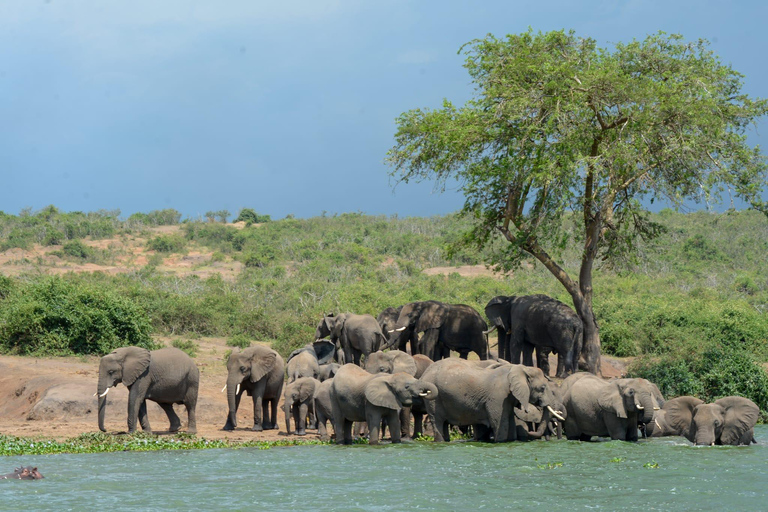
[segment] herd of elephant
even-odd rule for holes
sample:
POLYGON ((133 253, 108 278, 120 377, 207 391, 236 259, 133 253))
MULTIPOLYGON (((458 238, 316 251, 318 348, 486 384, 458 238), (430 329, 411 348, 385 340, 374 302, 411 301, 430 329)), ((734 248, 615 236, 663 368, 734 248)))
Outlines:
MULTIPOLYGON (((475 440, 501 442, 565 436, 572 440, 589 440, 593 435, 634 442, 641 436, 683 436, 696 444, 751 444, 760 408, 744 397, 726 397, 708 405, 693 397, 680 397, 665 401, 657 386, 643 378, 605 380, 589 373, 573 373, 578 363, 580 328, 561 329, 559 302, 544 296, 527 296, 551 301, 555 314, 543 315, 547 305, 532 299, 531 314, 556 325, 496 323, 494 309, 516 298, 495 298, 488 304, 489 318, 501 329, 498 360, 488 359, 487 325, 477 312, 467 306, 447 305, 434 301, 409 304, 378 316, 346 314, 323 317, 316 329, 316 341, 292 352, 286 361, 274 350, 261 344, 231 353, 227 362, 228 375, 225 387, 229 408, 224 430, 233 430, 237 425, 237 412, 243 393, 253 397, 253 431, 278 428, 278 401, 283 395, 286 430, 304 436, 310 425, 317 428, 320 439, 329 440, 328 422, 332 424, 337 444, 353 443, 353 424, 367 425, 369 442, 376 445, 387 426, 393 443, 422 434, 425 416, 431 421, 435 441, 450 441, 449 427, 471 428, 475 440), (546 366, 508 362, 515 354, 530 358, 535 349, 539 356, 557 350, 563 364, 562 375, 570 374, 558 385, 549 378, 546 366), (558 332, 573 339, 568 347, 529 343, 547 328, 552 336, 558 332), (466 360, 469 351, 476 351, 481 360, 466 360), (450 350, 458 351, 462 358, 447 357, 450 350), (471 337, 473 326, 479 327, 479 338, 471 337), (443 316, 442 321, 430 324, 426 320, 443 316), (401 349, 409 342, 412 355, 401 349)), ((194 361, 180 349, 168 348, 152 351, 137 347, 123 347, 100 359, 98 424, 102 432, 108 390, 122 381, 128 388, 128 431, 135 432, 137 418, 143 430, 151 432, 145 400, 156 401, 168 415, 171 431, 178 431, 182 424, 172 404, 184 404, 188 414, 188 433, 196 432, 195 410, 200 376, 194 361)))

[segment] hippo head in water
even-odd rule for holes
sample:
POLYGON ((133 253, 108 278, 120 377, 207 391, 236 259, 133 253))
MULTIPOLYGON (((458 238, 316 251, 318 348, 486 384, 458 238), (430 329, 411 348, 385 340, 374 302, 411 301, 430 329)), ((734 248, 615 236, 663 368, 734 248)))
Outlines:
POLYGON ((13 473, 8 474, 1 477, 0 478, 7 479, 20 479, 29 480, 44 479, 43 475, 39 472, 37 467, 27 466, 26 467, 22 466, 23 467, 16 468, 13 473))

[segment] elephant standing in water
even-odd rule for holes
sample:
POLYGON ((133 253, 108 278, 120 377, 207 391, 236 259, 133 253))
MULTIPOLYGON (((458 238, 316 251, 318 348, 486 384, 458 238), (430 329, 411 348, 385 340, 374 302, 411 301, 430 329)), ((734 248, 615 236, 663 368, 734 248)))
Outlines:
POLYGON ((98 423, 100 431, 106 431, 104 421, 106 406, 106 396, 110 388, 121 382, 129 388, 128 407, 128 431, 132 434, 136 429, 137 418, 144 431, 152 433, 148 418, 146 400, 152 400, 159 404, 169 418, 171 432, 180 430, 181 421, 173 409, 173 404, 185 404, 188 417, 188 433, 196 433, 196 423, 195 410, 198 396, 199 378, 199 371, 193 360, 185 352, 172 347, 151 351, 139 347, 131 346, 117 349, 101 358, 99 367, 98 396, 98 423))
POLYGON ((399 346, 403 341, 403 337, 411 336, 411 333, 424 333, 418 343, 417 353, 426 355, 435 361, 450 356, 450 349, 458 352, 461 358, 467 359, 469 352, 475 352, 481 360, 487 359, 489 353, 486 333, 487 324, 480 314, 470 306, 459 304, 447 304, 436 301, 422 301, 407 304, 403 306, 394 329, 390 329, 390 334, 399 333, 390 344, 399 346))
POLYGON ((379 444, 379 427, 383 417, 387 420, 391 433, 392 443, 399 443, 401 439, 399 413, 402 408, 411 405, 414 397, 419 396, 428 400, 437 396, 437 390, 434 385, 422 382, 403 372, 392 374, 371 374, 353 364, 345 364, 331 381, 331 397, 336 435, 336 443, 341 444, 352 444, 352 423, 367 421, 369 429, 369 444, 379 444))
POLYGON ((370 315, 359 315, 351 313, 344 313, 337 316, 329 315, 325 316, 317 326, 315 336, 317 340, 330 336, 331 341, 339 344, 343 352, 345 362, 360 365, 362 356, 367 358, 370 353, 375 352, 386 345, 386 338, 375 318, 370 315))
POLYGON ((564 427, 568 439, 588 441, 593 436, 610 437, 615 440, 638 441, 638 426, 644 426, 651 422, 656 411, 660 410, 663 400, 656 386, 644 379, 618 379, 607 381, 588 373, 578 373, 568 377, 561 385, 562 400, 567 412, 564 427))
POLYGON ((754 441, 754 427, 759 417, 759 407, 749 399, 737 396, 729 396, 720 399, 710 404, 700 404, 694 408, 691 428, 686 436, 689 440, 697 445, 748 445, 754 441))
POLYGON ((237 425, 236 413, 242 396, 244 392, 253 397, 253 408, 254 424, 251 430, 258 431, 277 428, 277 416, 278 402, 283 390, 285 366, 282 357, 272 349, 259 344, 231 354, 227 362, 228 376, 226 386, 229 410, 224 430, 233 430, 237 425))
POLYGON ((449 424, 457 426, 474 426, 476 438, 480 438, 484 429, 491 428, 495 442, 513 441, 518 439, 514 421, 514 411, 517 407, 527 414, 530 403, 545 410, 543 422, 547 423, 550 414, 562 420, 557 411, 561 406, 541 369, 501 363, 489 368, 480 368, 469 362, 452 358, 431 363, 420 380, 435 385, 438 391, 437 398, 425 404, 435 429, 435 441, 449 441, 449 424))
POLYGON ((583 324, 575 311, 563 303, 545 295, 540 294, 524 296, 497 296, 490 300, 485 309, 485 313, 493 326, 491 330, 497 329, 499 358, 516 364, 520 363, 522 353, 524 365, 533 366, 533 350, 536 349, 537 365, 545 374, 549 375, 548 354, 553 351, 558 354, 557 378, 563 378, 577 371, 583 343, 583 324))
POLYGON ((698 406, 705 403, 701 400, 692 396, 681 396, 669 400, 665 402, 659 411, 654 414, 653 421, 649 423, 646 432, 649 437, 678 436, 688 437, 692 423, 694 409, 698 406))

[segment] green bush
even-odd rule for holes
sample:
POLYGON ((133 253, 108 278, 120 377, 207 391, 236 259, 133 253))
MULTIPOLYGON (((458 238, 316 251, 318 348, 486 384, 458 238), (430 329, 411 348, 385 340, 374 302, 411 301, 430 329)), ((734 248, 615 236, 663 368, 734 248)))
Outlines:
POLYGON ((227 339, 226 343, 228 346, 237 347, 242 349, 251 346, 251 339, 247 336, 243 334, 236 334, 227 339))
POLYGON ((186 242, 185 238, 179 235, 161 235, 147 241, 147 248, 161 253, 179 253, 185 251, 186 242))
POLYGON ((11 353, 37 355, 91 354, 105 354, 118 347, 131 345, 154 348, 154 344, 150 336, 151 326, 147 314, 136 302, 107 288, 100 288, 71 282, 59 277, 47 277, 29 285, 17 287, 0 304, 0 350, 11 353))
POLYGON ((75 258, 84 260, 89 259, 94 257, 95 253, 94 249, 92 247, 88 246, 79 240, 71 240, 63 245, 61 252, 66 255, 75 258))
POLYGON ((187 340, 177 339, 172 342, 172 346, 181 350, 188 354, 191 357, 195 357, 199 348, 198 344, 192 340, 187 340))
POLYGON ((245 222, 248 224, 263 223, 272 221, 270 215, 261 215, 256 212, 252 209, 248 208, 242 208, 234 222, 245 222))

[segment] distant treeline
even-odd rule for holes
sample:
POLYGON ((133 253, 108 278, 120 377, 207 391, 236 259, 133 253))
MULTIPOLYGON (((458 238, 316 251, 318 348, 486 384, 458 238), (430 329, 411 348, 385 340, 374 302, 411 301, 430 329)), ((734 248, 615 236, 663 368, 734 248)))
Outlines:
MULTIPOLYGON (((243 229, 204 220, 183 220, 176 210, 162 210, 120 219, 119 212, 65 213, 51 207, 17 216, 0 213, 0 250, 37 244, 60 245, 59 256, 76 260, 108 261, 111 254, 90 248, 80 240, 143 232, 153 226, 182 224, 180 234, 148 235, 148 248, 167 254, 207 247, 216 262, 234 258, 246 267, 235 281, 163 275, 155 258, 134 273, 112 276, 99 273, 49 277, 38 273, 0 280, 0 351, 27 354, 101 353, 123 344, 152 344, 150 334, 205 335, 269 340, 283 355, 313 339, 315 327, 323 313, 348 311, 375 314, 387 307, 425 299, 468 304, 481 311, 494 295, 545 293, 571 304, 570 298, 550 274, 533 260, 510 276, 425 275, 421 270, 438 266, 478 265, 491 261, 501 246, 477 253, 465 247, 449 251, 469 225, 456 215, 421 218, 371 216, 355 213, 305 219, 256 217, 243 229)), ((636 247, 637 256, 598 270, 595 275, 595 311, 598 316, 603 353, 636 357, 629 371, 655 380, 667 395, 694 393, 708 399, 723 394, 744 394, 768 410, 768 378, 759 364, 768 361, 768 218, 753 211, 679 213, 664 210, 652 216, 668 230, 653 243, 636 247)), ((561 251, 568 272, 577 272, 581 250, 574 235, 561 251)), ((563 219, 566 231, 573 222, 563 219)))

